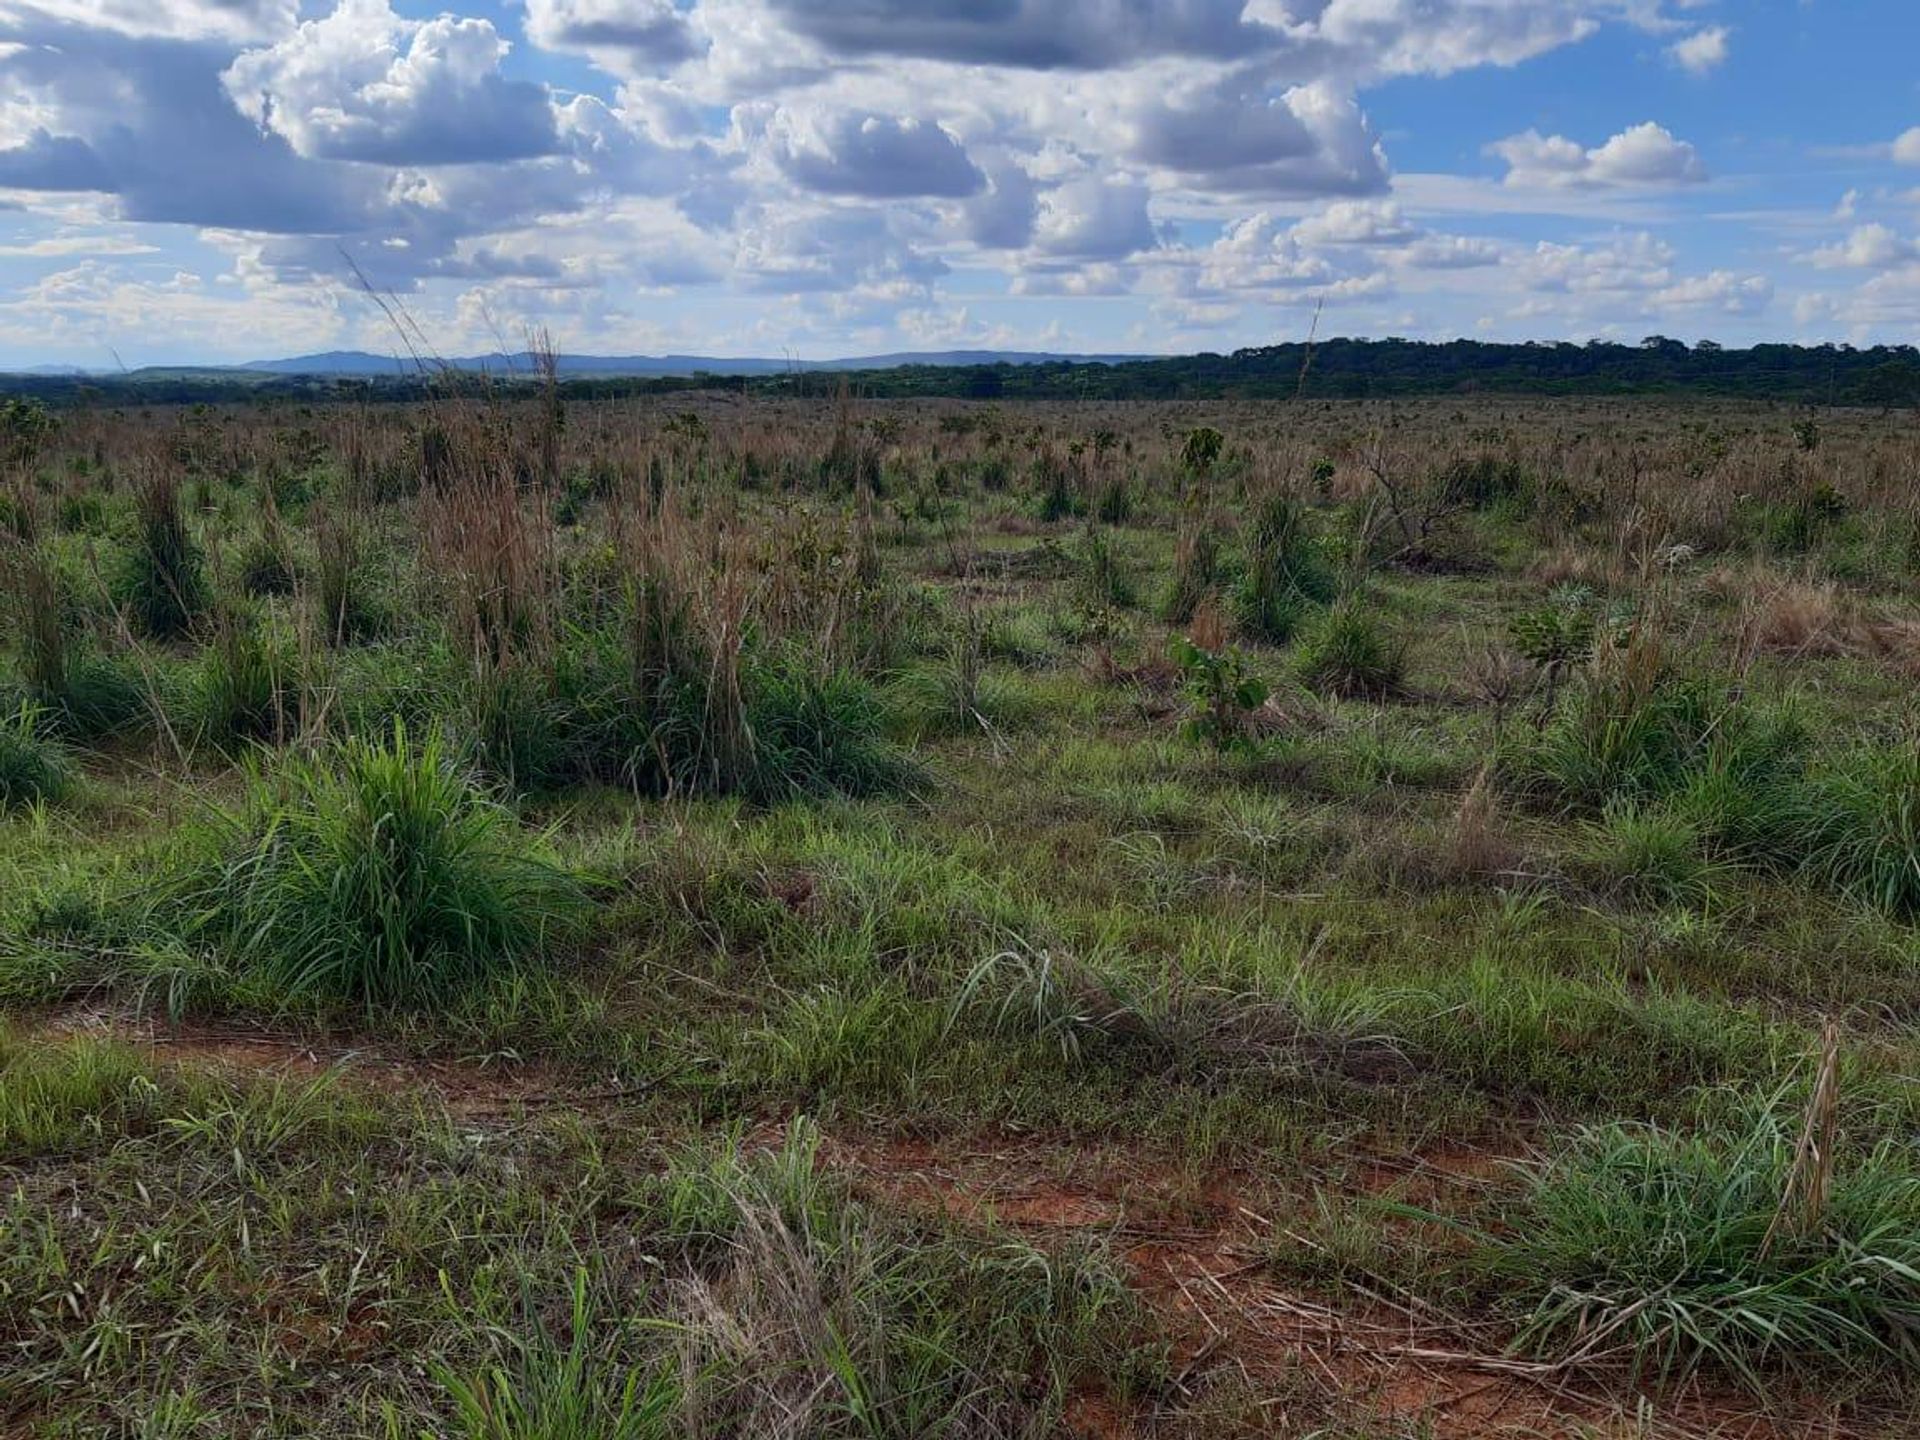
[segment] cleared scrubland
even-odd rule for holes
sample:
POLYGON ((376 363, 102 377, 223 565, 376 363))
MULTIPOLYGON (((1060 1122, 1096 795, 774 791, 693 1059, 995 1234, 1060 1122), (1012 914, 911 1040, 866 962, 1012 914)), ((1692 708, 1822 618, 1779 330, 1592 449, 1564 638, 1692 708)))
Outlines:
POLYGON ((32 1435, 486 1437, 1079 1435, 1912 1434, 1920 1369, 1920 1032, 1920 430, 1907 412, 1576 400, 1033 405, 687 396, 593 402, 536 386, 450 389, 429 403, 0 411, 0 1428, 32 1435))

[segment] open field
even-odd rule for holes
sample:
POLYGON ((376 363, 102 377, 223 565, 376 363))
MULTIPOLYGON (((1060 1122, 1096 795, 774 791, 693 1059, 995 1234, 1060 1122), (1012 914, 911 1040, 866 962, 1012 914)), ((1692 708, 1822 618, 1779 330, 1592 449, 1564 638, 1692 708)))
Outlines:
POLYGON ((586 404, 536 387, 398 405, 4 412, 0 464, 0 1434, 576 1440, 676 1436, 1904 1436, 1920 1429, 1920 717, 1920 430, 1884 412, 1709 403, 1498 400, 1087 406, 672 397, 586 404))

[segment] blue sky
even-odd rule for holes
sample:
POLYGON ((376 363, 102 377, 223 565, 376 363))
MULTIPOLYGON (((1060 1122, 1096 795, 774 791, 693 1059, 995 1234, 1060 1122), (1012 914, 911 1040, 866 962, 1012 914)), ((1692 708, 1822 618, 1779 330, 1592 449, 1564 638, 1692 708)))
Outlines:
POLYGON ((829 356, 906 349, 1220 350, 1321 332, 1359 335, 1914 342, 1920 333, 1920 26, 1911 0, 663 0, 242 0, 0 0, 0 366, 224 361, 347 347, 391 351, 396 341, 363 281, 398 297, 432 350, 463 354, 544 330, 569 351, 829 356))

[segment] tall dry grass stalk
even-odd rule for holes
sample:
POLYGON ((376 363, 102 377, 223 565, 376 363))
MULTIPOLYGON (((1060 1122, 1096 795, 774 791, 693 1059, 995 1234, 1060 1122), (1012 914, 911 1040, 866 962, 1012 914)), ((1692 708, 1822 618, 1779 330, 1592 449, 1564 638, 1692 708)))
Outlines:
POLYGON ((1798 1140, 1777 1211, 1759 1247, 1762 1258, 1770 1252, 1778 1238, 1786 1234, 1807 1234, 1818 1229, 1826 1213, 1833 1180, 1838 1127, 1840 1076, 1840 1036, 1838 1024, 1830 1016, 1823 1023, 1815 1080, 1804 1111, 1798 1140))
POLYGON ((1456 808, 1449 830, 1447 859, 1453 874, 1481 880, 1512 871, 1516 862, 1515 848, 1505 822, 1493 776, 1492 763, 1483 765, 1456 808))

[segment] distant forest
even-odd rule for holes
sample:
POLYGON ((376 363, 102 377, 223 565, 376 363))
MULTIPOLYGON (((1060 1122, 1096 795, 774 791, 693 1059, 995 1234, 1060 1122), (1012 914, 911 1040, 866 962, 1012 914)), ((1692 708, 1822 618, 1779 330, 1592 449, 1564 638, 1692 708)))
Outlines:
MULTIPOLYGON (((562 390, 580 398, 656 395, 705 389, 755 394, 823 394, 845 384, 864 397, 889 398, 937 397, 1073 401, 1380 398, 1467 394, 1720 397, 1821 405, 1920 407, 1920 348, 1770 345, 1739 349, 1652 336, 1636 345, 1341 339, 1129 362, 912 366, 847 373, 812 371, 768 376, 600 377, 562 380, 562 390)), ((0 394, 39 398, 50 403, 161 404, 260 400, 413 399, 459 385, 533 384, 444 374, 405 379, 267 375, 254 372, 170 369, 131 372, 120 376, 23 375, 0 377, 0 394)))

